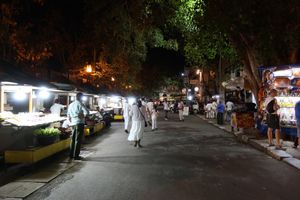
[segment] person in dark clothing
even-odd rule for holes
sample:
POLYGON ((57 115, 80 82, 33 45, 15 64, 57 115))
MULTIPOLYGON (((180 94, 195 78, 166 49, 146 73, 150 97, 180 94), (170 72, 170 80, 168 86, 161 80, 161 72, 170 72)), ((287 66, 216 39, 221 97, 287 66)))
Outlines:
POLYGON ((273 89, 270 92, 270 96, 266 99, 265 104, 267 115, 268 134, 268 138, 269 146, 274 146, 273 141, 273 131, 275 128, 276 140, 276 149, 279 149, 284 150, 281 145, 280 142, 280 119, 278 114, 277 113, 280 107, 279 106, 277 103, 277 101, 275 98, 277 95, 277 90, 273 89))
POLYGON ((225 106, 222 101, 219 101, 219 104, 217 106, 217 123, 220 125, 224 124, 224 118, 225 106))
POLYGON ((297 137, 295 139, 294 144, 294 148, 298 148, 297 147, 300 143, 300 101, 298 101, 295 106, 295 115, 297 127, 297 137))

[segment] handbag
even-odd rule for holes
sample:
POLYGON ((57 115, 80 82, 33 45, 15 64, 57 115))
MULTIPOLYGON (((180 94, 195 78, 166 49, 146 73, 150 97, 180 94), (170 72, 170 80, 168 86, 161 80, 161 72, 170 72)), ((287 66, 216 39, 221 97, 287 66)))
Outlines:
POLYGON ((144 120, 145 126, 146 128, 148 125, 143 114, 140 109, 139 107, 138 109, 142 116, 144 120))

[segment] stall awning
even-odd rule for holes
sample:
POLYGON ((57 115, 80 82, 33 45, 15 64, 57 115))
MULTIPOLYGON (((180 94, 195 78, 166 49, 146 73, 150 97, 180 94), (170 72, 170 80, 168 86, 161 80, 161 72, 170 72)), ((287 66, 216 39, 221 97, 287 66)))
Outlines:
POLYGON ((39 79, 24 72, 18 67, 9 63, 0 60, 0 75, 1 81, 4 81, 15 82, 19 84, 25 84, 34 86, 39 87, 45 87, 55 89, 57 89, 58 88, 54 85, 46 81, 39 79))

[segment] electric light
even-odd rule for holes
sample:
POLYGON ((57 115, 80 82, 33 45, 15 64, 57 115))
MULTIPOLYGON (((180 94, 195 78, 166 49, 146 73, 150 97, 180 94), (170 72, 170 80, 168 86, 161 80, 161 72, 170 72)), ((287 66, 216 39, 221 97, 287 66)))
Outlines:
POLYGON ((41 88, 41 89, 38 94, 38 97, 42 99, 45 99, 49 98, 50 94, 47 90, 47 88, 41 88))
POLYGON ((91 73, 92 71, 92 66, 91 65, 87 65, 86 67, 86 71, 87 73, 91 73))
POLYGON ((117 96, 112 96, 111 98, 112 102, 118 102, 119 101, 119 97, 117 96))
POLYGON ((26 98, 26 93, 20 90, 19 90, 15 92, 13 96, 15 100, 20 101, 24 101, 26 98))
POLYGON ((195 87, 194 89, 197 93, 199 91, 199 87, 195 87))
POLYGON ((188 100, 190 100, 190 101, 194 98, 191 96, 192 95, 188 96, 188 100))
POLYGON ((86 96, 82 96, 82 101, 87 101, 88 99, 88 97, 86 96))
POLYGON ((106 104, 106 99, 102 98, 101 97, 100 102, 102 105, 105 104, 106 104))
POLYGON ((136 98, 132 97, 130 97, 128 98, 128 102, 131 106, 132 105, 136 102, 136 98))

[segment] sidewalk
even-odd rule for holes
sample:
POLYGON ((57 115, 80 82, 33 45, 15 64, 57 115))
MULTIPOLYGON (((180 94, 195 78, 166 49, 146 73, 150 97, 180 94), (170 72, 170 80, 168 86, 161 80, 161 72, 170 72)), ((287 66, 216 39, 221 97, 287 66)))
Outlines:
POLYGON ((257 149, 267 154, 275 159, 280 160, 300 170, 300 149, 294 149, 293 146, 293 142, 289 141, 283 141, 282 144, 283 147, 286 148, 286 151, 280 150, 275 150, 275 147, 268 147, 268 143, 266 138, 262 138, 264 137, 258 135, 256 130, 246 133, 234 131, 236 132, 231 132, 231 127, 229 124, 219 125, 217 124, 216 119, 206 119, 204 116, 200 115, 196 115, 201 119, 226 132, 232 134, 236 136, 238 140, 244 143, 248 144, 257 149))

